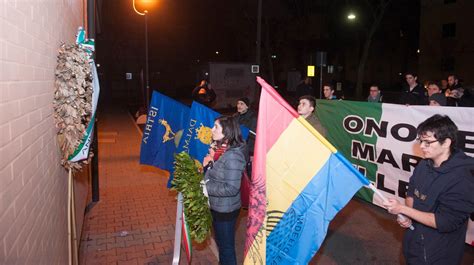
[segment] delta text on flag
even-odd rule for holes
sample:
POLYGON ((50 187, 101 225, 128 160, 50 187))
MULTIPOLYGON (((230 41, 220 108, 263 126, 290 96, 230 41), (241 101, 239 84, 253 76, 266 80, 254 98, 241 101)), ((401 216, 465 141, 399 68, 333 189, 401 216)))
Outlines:
MULTIPOLYGON (((222 115, 213 110, 197 102, 193 101, 190 112, 189 118, 178 147, 178 153, 183 151, 187 152, 190 156, 202 166, 202 162, 204 158, 208 153, 210 145, 212 141, 212 132, 211 130, 214 125, 215 119, 222 115)), ((243 126, 240 126, 243 138, 247 139, 249 133, 249 129, 243 126)))
POLYGON ((303 118, 301 118, 293 108, 279 96, 277 92, 261 78, 257 77, 257 81, 263 86, 260 100, 253 168, 253 173, 247 230, 247 239, 245 247, 245 264, 307 264, 318 250, 326 235, 329 223, 361 187, 370 183, 352 165, 303 118))
POLYGON ((155 166, 172 173, 173 169, 174 156, 184 128, 189 118, 189 107, 154 90, 152 97, 142 138, 140 154, 140 163, 155 166))
MULTIPOLYGON (((422 153, 419 145, 416 141, 417 135, 416 129, 419 124, 428 118, 436 114, 448 115, 459 129, 457 146, 468 155, 474 157, 474 123, 472 119, 474 115, 474 108, 430 106, 409 106, 394 104, 347 101, 339 101, 317 100, 318 109, 317 113, 323 125, 328 130, 328 138, 342 154, 362 172, 386 198, 394 198, 403 203, 410 178, 416 165, 422 158, 422 153)), ((375 196, 372 190, 364 188, 359 191, 358 196, 365 200, 382 207, 382 201, 379 196, 375 196)), ((474 246, 474 220, 470 218, 465 242, 474 246)))

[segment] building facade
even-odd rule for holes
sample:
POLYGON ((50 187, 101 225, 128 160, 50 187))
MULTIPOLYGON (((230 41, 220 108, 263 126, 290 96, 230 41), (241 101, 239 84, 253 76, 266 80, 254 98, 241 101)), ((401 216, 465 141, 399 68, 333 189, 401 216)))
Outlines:
POLYGON ((464 85, 468 87, 474 85, 473 65, 474 59, 474 38, 471 17, 474 10, 474 1, 468 0, 421 0, 420 35, 419 74, 426 80, 435 80, 446 79, 448 74, 453 73, 457 74, 463 81, 464 85))
POLYGON ((60 152, 57 143, 52 103, 54 91, 56 60, 61 43, 74 43, 78 27, 84 25, 86 1, 76 0, 17 1, 7 0, 0 2, 0 264, 68 264, 68 221, 67 208, 68 174, 60 164, 60 152))

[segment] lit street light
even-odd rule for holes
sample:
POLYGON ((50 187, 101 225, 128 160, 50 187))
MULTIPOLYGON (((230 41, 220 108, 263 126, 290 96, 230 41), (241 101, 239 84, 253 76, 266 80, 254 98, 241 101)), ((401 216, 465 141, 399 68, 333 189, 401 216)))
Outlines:
POLYGON ((356 19, 356 15, 353 13, 349 13, 347 17, 349 20, 355 20, 356 19))
POLYGON ((148 31, 147 22, 148 18, 147 17, 148 11, 147 7, 151 7, 155 2, 155 0, 141 0, 140 3, 143 8, 144 8, 143 12, 140 12, 136 7, 135 0, 133 0, 133 5, 134 11, 138 14, 142 16, 144 16, 145 22, 145 68, 146 96, 146 106, 148 111, 149 105, 149 98, 150 94, 149 83, 149 73, 148 54, 148 31))

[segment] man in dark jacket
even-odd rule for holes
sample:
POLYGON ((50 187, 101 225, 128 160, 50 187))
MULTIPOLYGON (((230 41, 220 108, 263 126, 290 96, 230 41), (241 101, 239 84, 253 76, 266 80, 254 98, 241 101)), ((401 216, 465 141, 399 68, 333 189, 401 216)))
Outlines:
POLYGON ((213 104, 216 99, 216 94, 214 90, 212 89, 211 84, 206 81, 207 80, 202 80, 198 86, 193 89, 192 94, 193 100, 194 100, 211 108, 213 104))
POLYGON ((310 77, 305 77, 296 88, 296 95, 298 98, 305 95, 309 95, 314 96, 314 90, 311 86, 311 81, 310 77))
POLYGON ((306 95, 299 98, 299 103, 297 109, 298 114, 307 120, 319 133, 325 137, 327 137, 327 131, 322 125, 316 114, 316 100, 313 96, 309 95, 306 95))
POLYGON ((378 85, 376 84, 374 84, 370 86, 369 91, 369 95, 367 99, 367 102, 378 103, 382 103, 383 99, 383 97, 378 85))
POLYGON ((250 107, 250 100, 246 97, 242 97, 237 100, 237 112, 236 114, 238 118, 238 123, 246 127, 251 130, 251 131, 248 137, 247 143, 250 156, 253 156, 254 146, 255 140, 255 136, 257 121, 257 116, 254 111, 250 107))
POLYGON ((402 214, 409 218, 397 220, 402 227, 407 228, 413 225, 414 229, 407 230, 403 241, 403 252, 407 264, 436 264, 441 265, 460 264, 462 259, 469 216, 474 210, 474 158, 469 157, 459 150, 455 149, 458 131, 456 126, 448 116, 434 115, 419 125, 417 129, 419 144, 425 158, 416 167, 410 179, 405 205, 400 204, 395 198, 383 204, 391 214, 402 214))
POLYGON ((473 96, 468 89, 464 89, 463 87, 459 87, 451 90, 448 97, 447 98, 447 105, 449 106, 464 107, 474 107, 474 98, 473 96))
POLYGON ((427 101, 426 95, 425 94, 425 90, 422 85, 419 84, 417 74, 416 74, 412 72, 409 72, 405 74, 405 79, 407 84, 406 88, 402 93, 400 97, 400 104, 411 105, 426 105, 427 101))

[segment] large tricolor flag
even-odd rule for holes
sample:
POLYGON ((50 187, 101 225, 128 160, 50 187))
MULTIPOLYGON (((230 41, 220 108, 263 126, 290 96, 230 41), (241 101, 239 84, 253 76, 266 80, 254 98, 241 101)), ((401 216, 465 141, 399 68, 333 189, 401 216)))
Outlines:
POLYGON ((307 264, 318 250, 326 235, 329 223, 361 187, 370 183, 352 165, 303 118, 269 85, 263 79, 256 77, 262 88, 258 118, 250 202, 245 251, 245 264, 307 264))

